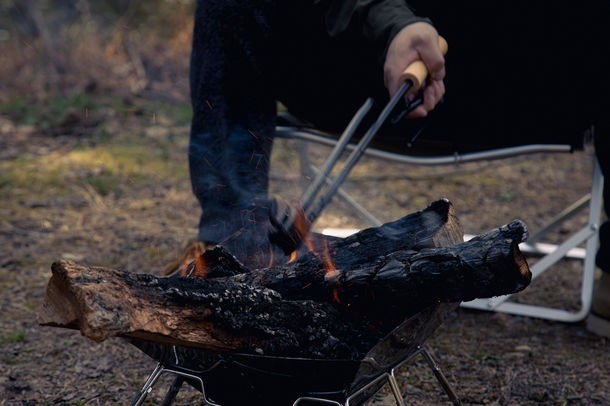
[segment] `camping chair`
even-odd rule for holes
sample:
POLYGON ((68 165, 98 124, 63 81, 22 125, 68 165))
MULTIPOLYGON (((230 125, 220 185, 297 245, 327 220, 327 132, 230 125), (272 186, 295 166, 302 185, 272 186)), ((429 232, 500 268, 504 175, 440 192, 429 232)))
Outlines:
MULTIPOLYGON (((552 144, 543 139, 514 139, 501 141, 491 138, 486 145, 477 140, 462 140, 461 144, 454 143, 448 135, 419 143, 415 148, 384 142, 367 145, 355 144, 324 131, 313 128, 297 120, 286 111, 279 115, 276 133, 278 137, 303 141, 300 153, 302 173, 306 173, 310 166, 306 149, 308 142, 335 147, 320 169, 310 175, 314 180, 304 193, 302 198, 311 214, 310 219, 314 220, 320 212, 333 197, 337 196, 361 214, 375 227, 381 223, 374 215, 367 211, 341 188, 349 172, 363 154, 382 159, 389 163, 432 166, 447 165, 503 159, 534 153, 565 154, 584 149, 584 134, 575 133, 552 144), (352 151, 343 168, 335 179, 330 178, 330 171, 344 151, 352 151), (325 194, 314 203, 312 196, 321 190, 324 185, 328 185, 325 194)), ((462 303, 462 307, 568 322, 576 322, 584 319, 590 310, 595 270, 595 255, 598 243, 598 228, 601 217, 603 177, 596 161, 593 165, 590 193, 562 211, 521 246, 521 251, 542 256, 531 268, 533 279, 553 269, 553 265, 565 257, 583 260, 580 294, 580 309, 575 310, 520 303, 511 300, 511 295, 462 303), (542 242, 545 236, 579 211, 588 208, 588 221, 579 229, 559 244, 550 244, 542 242)), ((354 133, 353 128, 359 124, 370 109, 373 102, 369 99, 356 114, 343 134, 354 133)))

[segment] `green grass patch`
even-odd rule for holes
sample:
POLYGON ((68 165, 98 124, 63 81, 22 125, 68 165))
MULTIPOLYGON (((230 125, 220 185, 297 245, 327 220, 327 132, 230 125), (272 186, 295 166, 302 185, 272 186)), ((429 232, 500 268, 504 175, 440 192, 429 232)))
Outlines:
POLYGON ((122 187, 132 187, 139 183, 155 182, 161 179, 165 182, 177 181, 188 176, 186 159, 170 159, 172 153, 161 147, 152 147, 145 144, 146 140, 139 140, 139 143, 123 144, 106 144, 76 149, 66 152, 52 152, 43 156, 23 156, 15 160, 0 162, 0 190, 15 192, 20 189, 44 191, 52 190, 55 195, 71 190, 75 184, 89 185, 101 195, 105 196, 122 187))
POLYGON ((135 104, 118 97, 107 97, 93 94, 81 93, 71 95, 54 97, 44 102, 33 102, 25 98, 14 98, 9 101, 0 104, 0 111, 7 116, 17 125, 31 125, 41 128, 53 127, 61 123, 65 118, 67 111, 81 111, 92 116, 99 112, 104 113, 108 110, 113 111, 117 119, 122 120, 132 117, 140 117, 147 122, 154 122, 156 118, 161 116, 168 117, 174 125, 190 125, 192 114, 190 103, 167 103, 154 101, 140 100, 135 104))
POLYGON ((151 103, 146 106, 147 111, 153 115, 158 114, 162 114, 166 116, 171 118, 172 122, 176 125, 189 125, 191 121, 192 115, 192 111, 191 107, 189 103, 180 103, 176 104, 160 103, 151 103))
POLYGON ((100 102, 94 96, 82 93, 61 97, 57 96, 43 103, 35 103, 25 98, 15 98, 5 103, 0 103, 0 111, 9 116, 16 125, 34 125, 42 128, 58 124, 64 117, 66 111, 74 109, 86 111, 94 111, 100 108, 100 102))
POLYGON ((4 344, 8 344, 22 342, 26 341, 27 335, 25 332, 16 332, 12 333, 4 334, 0 336, 0 343, 4 344))

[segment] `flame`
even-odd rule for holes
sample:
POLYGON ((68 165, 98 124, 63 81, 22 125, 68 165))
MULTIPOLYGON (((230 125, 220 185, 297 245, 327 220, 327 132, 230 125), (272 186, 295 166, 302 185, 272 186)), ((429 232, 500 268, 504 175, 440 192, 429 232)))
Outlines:
POLYGON ((311 221, 307 217, 303 209, 299 205, 296 210, 295 217, 292 225, 298 237, 302 241, 308 240, 309 233, 311 226, 311 221))
POLYGON ((323 246, 323 250, 322 257, 320 258, 324 264, 326 275, 328 276, 332 275, 336 273, 336 268, 333 262, 332 261, 329 250, 327 241, 325 240, 324 239, 323 246))
POLYGON ((333 290, 333 300, 337 303, 341 303, 340 297, 339 295, 339 291, 337 287, 335 286, 333 290))
POLYGON ((185 264, 180 268, 180 275, 184 277, 188 277, 205 278, 208 273, 208 268, 207 263, 205 259, 204 253, 206 249, 205 245, 201 242, 194 243, 193 252, 194 259, 187 263, 185 258, 185 264))
MULTIPOLYGON (((292 238, 298 242, 301 241, 310 251, 315 253, 309 232, 311 228, 311 222, 300 205, 295 204, 291 207, 294 209, 294 218, 290 227, 290 234, 292 234, 292 238)), ((291 252, 287 262, 289 264, 297 260, 298 253, 298 249, 291 252)))
MULTIPOLYGON (((315 252, 312 241, 309 234, 311 226, 311 223, 308 219, 304 211, 300 205, 294 205, 295 210, 293 222, 291 228, 294 232, 294 237, 302 242, 307 247, 310 252, 315 252)), ((293 263, 297 258, 298 254, 298 250, 295 249, 290 255, 287 263, 293 263)))
POLYGON ((268 268, 272 267, 275 263, 275 254, 273 249, 270 245, 268 252, 269 252, 269 259, 267 265, 268 268))
MULTIPOLYGON (((312 238, 308 236, 304 241, 305 244, 310 252, 311 252, 320 260, 324 267, 325 273, 325 277, 328 279, 332 279, 336 278, 339 272, 333 262, 330 253, 328 242, 326 239, 321 240, 320 247, 316 248, 314 242, 312 238)), ((337 303, 341 303, 338 287, 336 285, 333 290, 333 300, 337 303)), ((294 252, 296 258, 296 251, 295 253, 294 252)), ((291 258, 292 261, 292 255, 291 258)))
MULTIPOLYGON (((336 267, 332 261, 329 249, 327 240, 323 240, 323 251, 321 259, 324 265, 326 277, 334 277, 338 274, 336 267)), ((337 303, 341 303, 338 288, 336 285, 333 289, 333 300, 337 303)))

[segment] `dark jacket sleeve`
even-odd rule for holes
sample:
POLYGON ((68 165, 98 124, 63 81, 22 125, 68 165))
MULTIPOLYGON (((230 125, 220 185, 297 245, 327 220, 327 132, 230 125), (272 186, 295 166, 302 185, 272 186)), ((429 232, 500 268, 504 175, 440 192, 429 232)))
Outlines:
POLYGON ((362 40, 372 44, 380 61, 384 60, 387 49, 391 41, 400 30, 409 24, 420 21, 431 22, 426 18, 420 17, 415 14, 404 0, 324 0, 320 1, 326 9, 326 25, 329 35, 336 37, 345 36, 352 39, 362 40))

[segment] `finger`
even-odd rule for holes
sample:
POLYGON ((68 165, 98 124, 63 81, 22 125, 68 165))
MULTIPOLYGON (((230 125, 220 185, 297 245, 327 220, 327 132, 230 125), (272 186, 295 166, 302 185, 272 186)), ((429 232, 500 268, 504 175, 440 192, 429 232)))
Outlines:
POLYGON ((443 80, 445 76, 445 58, 438 44, 438 38, 434 38, 432 42, 431 46, 426 46, 418 47, 418 51, 422 60, 427 68, 431 79, 435 81, 443 80))
POLYGON ((423 118, 427 116, 428 115, 428 111, 422 104, 415 109, 410 112, 406 116, 407 119, 412 119, 423 118))
POLYGON ((426 117, 430 111, 432 111, 440 101, 445 93, 445 89, 444 82, 440 81, 431 81, 424 89, 422 97, 423 97, 423 103, 415 109, 409 113, 406 117, 409 119, 426 117))
POLYGON ((443 81, 432 81, 424 90, 424 106, 428 111, 432 111, 440 101, 443 96, 445 92, 445 87, 443 81))

